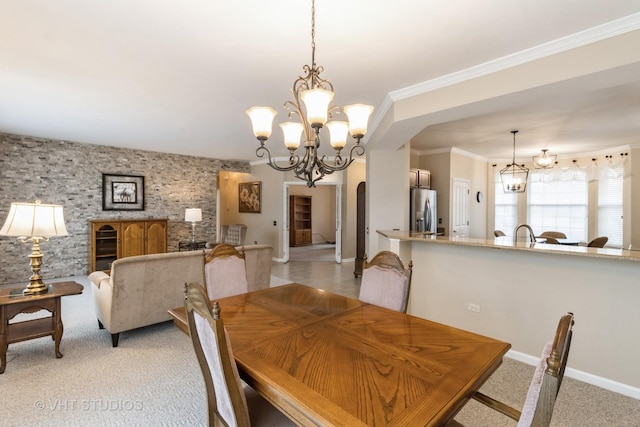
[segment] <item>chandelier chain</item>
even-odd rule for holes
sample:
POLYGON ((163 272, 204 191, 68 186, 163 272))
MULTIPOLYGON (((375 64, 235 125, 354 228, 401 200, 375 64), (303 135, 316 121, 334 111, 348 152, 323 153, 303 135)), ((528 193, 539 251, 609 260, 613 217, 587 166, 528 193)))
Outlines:
POLYGON ((315 0, 312 0, 312 4, 311 25, 311 37, 312 59, 312 67, 314 70, 316 66, 315 57, 315 0))

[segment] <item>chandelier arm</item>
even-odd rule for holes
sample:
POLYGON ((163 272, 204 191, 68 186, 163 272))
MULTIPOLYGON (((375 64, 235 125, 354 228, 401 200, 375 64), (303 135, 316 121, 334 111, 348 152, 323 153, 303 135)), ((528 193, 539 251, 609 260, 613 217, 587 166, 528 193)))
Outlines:
POLYGON ((297 155, 292 152, 289 160, 290 166, 281 166, 276 163, 273 159, 269 150, 263 145, 262 145, 256 149, 256 156, 260 158, 264 157, 264 153, 262 151, 266 152, 268 159, 267 163, 271 167, 276 170, 284 172, 293 170, 300 165, 301 161, 298 155, 297 155))
POLYGON ((363 146, 357 144, 352 146, 349 152, 348 160, 342 163, 342 158, 338 152, 333 166, 326 162, 325 159, 326 155, 317 161, 322 167, 332 172, 336 171, 340 171, 345 169, 355 160, 354 153, 358 156, 362 156, 365 151, 363 146))

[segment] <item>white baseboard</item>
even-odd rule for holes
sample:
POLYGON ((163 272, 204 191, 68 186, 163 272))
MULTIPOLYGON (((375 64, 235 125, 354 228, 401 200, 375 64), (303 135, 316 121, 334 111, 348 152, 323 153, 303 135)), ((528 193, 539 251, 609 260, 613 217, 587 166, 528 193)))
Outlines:
MULTIPOLYGON (((567 367, 565 371, 566 376, 598 387, 640 400, 640 388, 635 387, 591 374, 586 372, 567 367)), ((505 356, 523 363, 534 366, 538 363, 540 357, 537 357, 511 350, 509 350, 505 356)))

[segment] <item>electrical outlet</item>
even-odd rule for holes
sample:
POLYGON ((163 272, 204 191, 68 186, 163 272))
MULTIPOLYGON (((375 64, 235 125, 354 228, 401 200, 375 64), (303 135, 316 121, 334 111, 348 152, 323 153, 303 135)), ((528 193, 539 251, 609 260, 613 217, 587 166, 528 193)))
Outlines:
POLYGON ((468 303, 467 309, 470 311, 478 313, 480 312, 480 306, 476 304, 468 303))

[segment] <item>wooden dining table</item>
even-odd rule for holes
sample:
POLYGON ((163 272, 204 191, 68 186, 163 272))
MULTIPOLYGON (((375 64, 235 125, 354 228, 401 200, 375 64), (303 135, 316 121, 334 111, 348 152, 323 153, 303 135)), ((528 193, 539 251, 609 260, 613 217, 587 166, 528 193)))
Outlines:
MULTIPOLYGON (((440 426, 454 416, 499 366, 511 345, 502 341, 409 315, 393 311, 319 289, 297 284, 290 284, 237 295, 218 300, 241 378, 291 419, 300 425, 343 426, 440 426)), ((189 334, 184 306, 169 311, 179 329, 189 334)))

